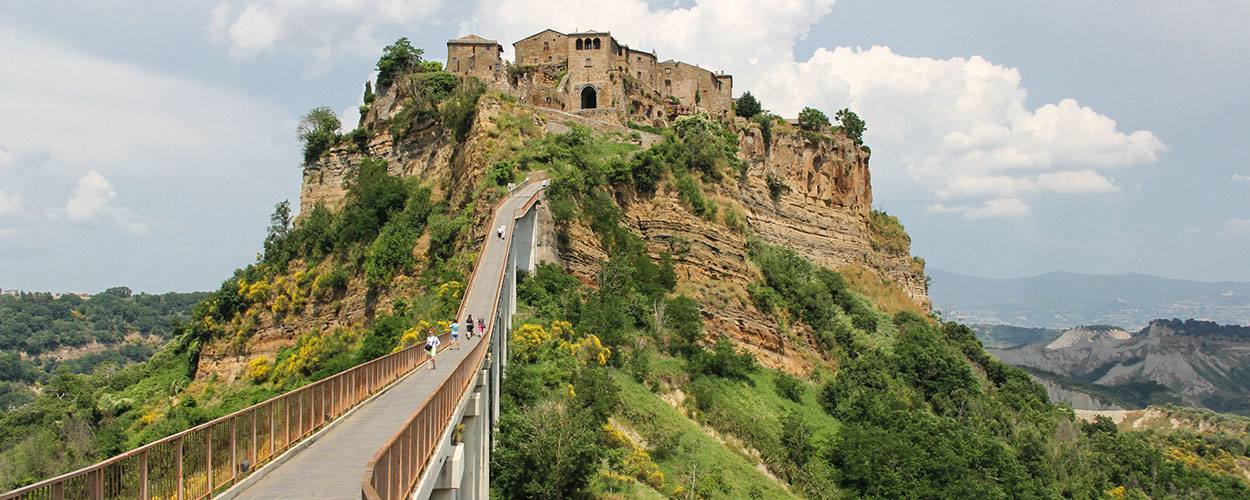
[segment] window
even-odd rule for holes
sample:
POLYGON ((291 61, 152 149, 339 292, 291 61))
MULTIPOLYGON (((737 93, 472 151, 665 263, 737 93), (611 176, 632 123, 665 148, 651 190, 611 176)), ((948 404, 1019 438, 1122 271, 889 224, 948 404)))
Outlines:
POLYGON ((538 62, 538 58, 536 57, 533 58, 533 63, 537 64, 538 62))
POLYGON ((584 42, 582 39, 578 39, 576 42, 575 46, 576 50, 583 50, 584 48, 584 42))
POLYGON ((547 56, 547 61, 548 63, 552 62, 552 56, 547 56))
POLYGON ((639 70, 637 73, 636 71, 637 77, 637 78, 641 79, 641 73, 639 70))
POLYGON ((549 49, 549 42, 542 42, 544 43, 544 47, 543 50, 546 51, 549 49))
POLYGON ((636 57, 636 62, 641 62, 641 57, 639 56, 636 57))
POLYGON ((454 57, 453 56, 450 67, 451 66, 452 67, 451 71, 458 71, 459 68, 458 63, 458 58, 454 57))
POLYGON ((584 59, 586 60, 585 61, 584 66, 587 67, 591 67, 592 65, 592 58, 588 57, 584 59))
POLYGON ((663 84, 667 87, 671 87, 671 80, 666 79, 663 84))
POLYGON ((595 50, 597 50, 601 48, 601 40, 597 38, 593 40, 593 45, 595 50))
POLYGON ((665 68, 665 74, 667 74, 671 73, 671 68, 665 68))

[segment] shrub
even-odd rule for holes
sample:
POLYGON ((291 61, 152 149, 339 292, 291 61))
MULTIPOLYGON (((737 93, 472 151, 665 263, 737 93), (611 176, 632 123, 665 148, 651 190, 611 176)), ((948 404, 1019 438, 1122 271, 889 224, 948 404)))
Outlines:
POLYGON ((698 184, 692 176, 686 174, 678 178, 677 185, 680 200, 684 201, 690 209, 695 215, 703 216, 708 210, 707 203, 698 184))
POLYGON ((297 128, 297 136, 304 144, 303 151, 305 165, 311 164, 338 141, 338 131, 342 124, 331 108, 323 106, 315 108, 302 117, 297 128))
POLYGON ((809 131, 818 131, 830 125, 828 117, 822 112, 814 108, 806 107, 799 113, 798 120, 801 129, 809 131))
MULTIPOLYGON (((863 145, 862 136, 866 129, 866 125, 864 121, 857 116, 859 115, 848 109, 845 108, 836 112, 835 117, 839 122, 844 133, 853 140, 856 145, 863 145)), ((869 152, 866 146, 862 146, 865 152, 869 152)))
POLYGON ((796 403, 800 403, 806 388, 803 382, 787 372, 779 371, 774 378, 774 383, 777 390, 778 394, 796 403))
POLYGON ((757 99, 748 91, 734 101, 734 110, 736 115, 749 119, 759 115, 762 111, 761 105, 757 99))
POLYGON ((721 377, 742 380, 748 380, 748 375, 757 369, 754 356, 747 351, 736 349, 732 341, 722 337, 716 343, 712 350, 699 352, 690 359, 689 364, 690 372, 695 373, 713 375, 721 377))
POLYGON ((402 37, 393 44, 385 47, 382 55, 377 64, 378 77, 377 78, 379 90, 389 87, 398 76, 415 68, 421 61, 423 50, 414 48, 406 37, 402 37))

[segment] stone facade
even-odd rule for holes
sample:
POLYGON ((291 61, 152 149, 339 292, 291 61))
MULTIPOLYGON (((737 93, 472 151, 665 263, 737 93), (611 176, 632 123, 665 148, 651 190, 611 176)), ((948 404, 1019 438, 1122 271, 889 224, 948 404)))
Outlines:
MULTIPOLYGON (((514 75, 511 85, 523 101, 575 113, 609 109, 624 117, 648 123, 657 123, 673 116, 705 111, 722 119, 732 116, 732 77, 685 63, 673 61, 659 62, 656 53, 637 50, 619 43, 609 32, 591 31, 565 34, 551 29, 547 29, 513 43, 516 67, 533 67, 519 77, 514 75), (664 100, 670 95, 677 98, 680 104, 667 105, 664 100)), ((471 36, 449 41, 448 70, 458 74, 472 74, 483 71, 479 62, 477 69, 464 69, 464 58, 454 59, 459 54, 477 55, 461 47, 480 47, 494 42, 471 36), (460 52, 453 56, 453 44, 460 52)), ((603 115, 604 111, 593 111, 597 115, 603 115)))
POLYGON ((680 109, 701 108, 706 109, 715 116, 727 118, 732 111, 732 76, 717 73, 686 63, 669 60, 658 64, 657 79, 659 80, 657 90, 666 97, 671 96, 677 98, 680 109))
POLYGON ((475 35, 470 35, 457 39, 447 41, 448 53, 446 71, 462 76, 474 76, 486 82, 493 82, 501 78, 503 68, 502 47, 497 41, 484 39, 475 35))
POLYGON ((548 29, 514 43, 515 65, 534 65, 557 64, 568 59, 568 36, 553 30, 548 29))

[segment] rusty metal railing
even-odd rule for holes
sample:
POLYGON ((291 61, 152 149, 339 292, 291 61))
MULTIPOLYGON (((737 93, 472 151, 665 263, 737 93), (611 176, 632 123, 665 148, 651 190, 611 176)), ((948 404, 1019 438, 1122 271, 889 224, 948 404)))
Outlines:
POLYGON ((360 365, 231 414, 173 435, 85 468, 2 494, 0 500, 20 499, 57 500, 103 500, 126 499, 153 500, 201 500, 223 491, 267 461, 278 455, 424 362, 428 357, 419 344, 360 365))

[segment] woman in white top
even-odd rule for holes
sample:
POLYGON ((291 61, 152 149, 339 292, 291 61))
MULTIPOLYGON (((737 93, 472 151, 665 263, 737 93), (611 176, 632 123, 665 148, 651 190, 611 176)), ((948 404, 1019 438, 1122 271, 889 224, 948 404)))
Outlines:
POLYGON ((434 330, 431 328, 428 333, 425 346, 426 352, 429 358, 430 370, 435 370, 435 357, 437 349, 441 342, 437 335, 435 335, 434 330))

